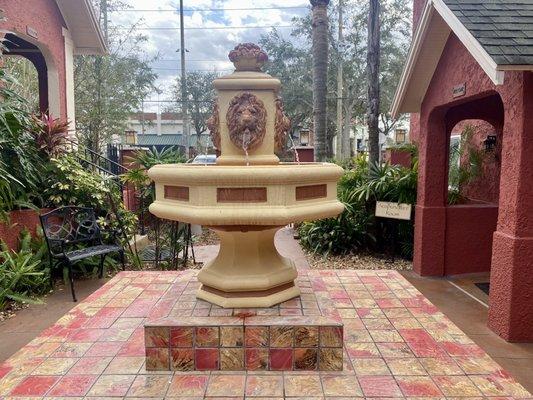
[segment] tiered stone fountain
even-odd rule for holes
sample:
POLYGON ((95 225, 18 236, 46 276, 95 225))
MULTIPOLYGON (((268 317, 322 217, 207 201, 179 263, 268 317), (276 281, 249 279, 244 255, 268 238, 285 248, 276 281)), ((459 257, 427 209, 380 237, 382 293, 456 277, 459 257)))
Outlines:
POLYGON ((221 244, 218 256, 203 267, 197 278, 202 284, 196 297, 224 307, 268 307, 300 295, 296 282, 297 273, 293 261, 280 255, 274 245, 274 234, 282 227, 290 223, 336 216, 343 210, 343 206, 337 199, 337 181, 342 173, 342 168, 330 163, 282 163, 274 153, 285 145, 290 122, 284 113, 282 102, 279 96, 280 80, 260 71, 268 56, 257 46, 249 43, 238 45, 228 56, 235 66, 235 72, 214 81, 218 97, 215 102, 213 115, 208 122, 214 144, 220 152, 216 165, 199 165, 187 164, 154 166, 148 173, 156 185, 156 201, 149 207, 152 213, 161 218, 208 226, 220 236, 221 244))

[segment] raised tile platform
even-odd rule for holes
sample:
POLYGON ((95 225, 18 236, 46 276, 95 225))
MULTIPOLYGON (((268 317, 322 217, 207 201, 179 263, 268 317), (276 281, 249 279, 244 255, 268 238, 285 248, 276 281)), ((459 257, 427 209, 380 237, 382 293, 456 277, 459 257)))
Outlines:
POLYGON ((298 283, 303 292, 301 298, 267 310, 225 310, 197 300, 194 295, 198 286, 196 271, 170 272, 125 272, 118 275, 0 366, 0 400, 27 397, 49 399, 69 397, 92 399, 102 398, 185 399, 221 398, 303 399, 420 398, 478 400, 489 398, 524 399, 533 397, 396 271, 362 271, 358 270, 320 271, 301 269, 298 283), (344 371, 332 372, 304 371, 197 371, 189 372, 167 371, 148 372, 145 362, 144 325, 160 318, 225 315, 322 315, 344 324, 344 371))
POLYGON ((217 371, 257 371, 261 370, 280 371, 341 371, 343 366, 343 324, 321 316, 260 316, 222 317, 170 317, 150 322, 145 325, 146 369, 153 371, 217 371))

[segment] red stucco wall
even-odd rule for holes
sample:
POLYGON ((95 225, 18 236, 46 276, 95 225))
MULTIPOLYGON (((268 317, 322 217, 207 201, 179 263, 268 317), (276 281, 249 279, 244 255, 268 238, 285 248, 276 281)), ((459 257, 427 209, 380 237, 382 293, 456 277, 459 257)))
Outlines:
MULTIPOLYGON (((533 164, 531 160, 533 149, 533 72, 506 71, 504 85, 495 86, 459 40, 452 33, 446 45, 421 107, 419 144, 420 154, 419 191, 416 212, 414 269, 422 275, 444 275, 447 271, 447 261, 451 255, 446 253, 447 228, 454 225, 447 211, 446 203, 449 136, 452 129, 458 122, 467 119, 484 119, 502 133, 500 194, 497 230, 493 235, 489 319, 489 327, 508 341, 533 341, 533 254, 533 164), (466 95, 460 98, 453 99, 453 88, 466 82, 466 95)), ((485 249, 472 245, 468 251, 477 253, 481 258, 485 249)))
POLYGON ((57 6, 54 0, 0 0, 0 8, 4 10, 4 14, 6 21, 0 22, 0 29, 10 31, 27 34, 27 26, 37 31, 38 38, 33 40, 37 40, 39 46, 45 47, 49 52, 53 60, 59 76, 60 105, 61 117, 66 119, 66 93, 64 40, 61 28, 65 27, 65 23, 57 6))
POLYGON ((396 165, 401 166, 407 168, 411 168, 412 159, 411 152, 409 151, 398 149, 386 149, 385 154, 383 161, 388 163, 392 165, 396 165))
POLYGON ((467 204, 469 205, 457 205, 446 208, 445 270, 443 274, 450 275, 490 271, 492 248, 492 239, 497 223, 498 209, 497 205, 467 204))
MULTIPOLYGON (((420 117, 418 113, 413 113, 410 117, 410 127, 409 138, 412 143, 418 143, 419 134, 420 130, 420 117)), ((413 23, 412 28, 414 33, 419 23, 419 21, 422 13, 427 0, 413 0, 413 23)))
MULTIPOLYGON (((467 126, 472 126, 474 133, 471 142, 472 147, 482 152, 483 156, 483 164, 481 173, 477 178, 461 187, 461 194, 471 200, 497 204, 499 199, 499 191, 501 162, 502 136, 501 132, 497 132, 492 125, 482 120, 466 120, 457 124, 451 131, 451 135, 461 135, 463 131, 467 126), (496 135, 497 139, 496 148, 489 152, 485 152, 485 148, 484 141, 488 135, 496 135)), ((469 162, 467 151, 460 162, 464 165, 469 162)))
POLYGON ((48 209, 42 209, 38 211, 31 210, 19 210, 11 211, 8 216, 8 222, 0 222, 0 240, 4 242, 8 247, 10 249, 15 250, 19 250, 19 241, 20 233, 24 230, 28 230, 32 237, 35 237, 38 227, 40 227, 40 222, 39 215, 51 211, 48 209))

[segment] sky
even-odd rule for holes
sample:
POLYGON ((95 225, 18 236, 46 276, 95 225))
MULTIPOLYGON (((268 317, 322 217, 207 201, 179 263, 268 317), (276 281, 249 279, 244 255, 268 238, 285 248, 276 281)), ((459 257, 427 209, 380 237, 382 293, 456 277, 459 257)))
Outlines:
MULTIPOLYGON (((235 27, 277 26, 279 32, 288 37, 290 33, 291 21, 293 17, 306 15, 309 11, 309 0, 184 0, 184 10, 193 10, 184 12, 186 60, 186 71, 217 71, 230 74, 231 63, 227 58, 227 54, 237 44, 243 42, 258 42, 261 35, 266 33, 272 28, 252 29, 239 29, 235 27)), ((162 92, 158 95, 154 93, 145 103, 145 111, 158 111, 169 105, 167 101, 170 97, 169 90, 180 70, 180 61, 179 0, 124 0, 131 8, 127 11, 112 12, 109 17, 112 25, 119 26, 129 26, 139 21, 139 28, 147 28, 140 31, 148 37, 148 42, 144 45, 147 57, 159 55, 159 60, 151 64, 159 77, 156 84, 162 92)))

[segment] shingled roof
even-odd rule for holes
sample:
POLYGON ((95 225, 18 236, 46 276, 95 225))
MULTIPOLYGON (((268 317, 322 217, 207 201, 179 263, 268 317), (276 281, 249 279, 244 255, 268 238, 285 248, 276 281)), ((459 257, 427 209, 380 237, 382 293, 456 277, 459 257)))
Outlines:
POLYGON ((456 16, 460 21, 471 33, 498 65, 533 65, 533 0, 442 0, 446 5, 456 16))

